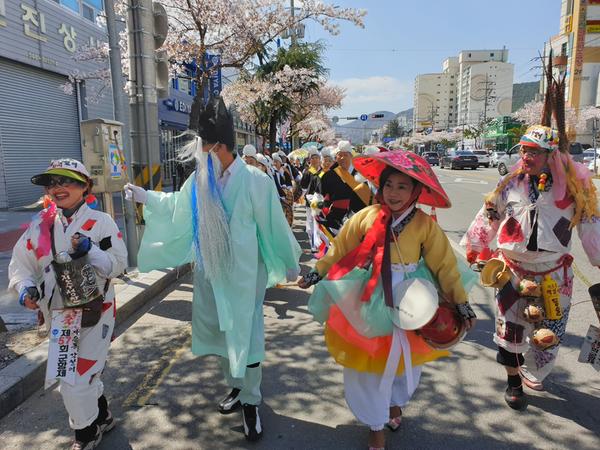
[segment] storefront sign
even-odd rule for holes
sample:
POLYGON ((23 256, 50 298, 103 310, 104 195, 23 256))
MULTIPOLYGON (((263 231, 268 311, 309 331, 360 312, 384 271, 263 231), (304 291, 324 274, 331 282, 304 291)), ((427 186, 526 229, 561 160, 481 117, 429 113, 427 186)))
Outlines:
POLYGON ((158 109, 159 120, 164 127, 182 131, 187 129, 193 101, 193 97, 187 93, 175 89, 171 86, 169 94, 169 97, 159 102, 158 109))
POLYGON ((584 52, 585 40, 586 26, 587 0, 581 0, 576 31, 576 39, 573 74, 576 80, 582 75, 584 52))
POLYGON ((600 20, 588 20, 586 23, 586 33, 600 33, 600 20))
POLYGON ((74 386, 76 374, 81 325, 82 309, 78 308, 70 308, 72 309, 53 310, 52 313, 49 346, 48 360, 46 370, 46 389, 56 380, 61 380, 74 386))
POLYGON ((75 15, 58 4, 51 2, 24 0, 0 0, 0 56, 57 72, 67 74, 76 69, 82 71, 93 70, 99 66, 97 62, 74 61, 73 57, 79 48, 90 46, 98 46, 107 40, 106 32, 97 25, 81 16, 75 15))
POLYGON ((167 108, 167 109, 179 112, 186 114, 191 114, 191 104, 185 102, 174 98, 169 98, 162 101, 167 108))

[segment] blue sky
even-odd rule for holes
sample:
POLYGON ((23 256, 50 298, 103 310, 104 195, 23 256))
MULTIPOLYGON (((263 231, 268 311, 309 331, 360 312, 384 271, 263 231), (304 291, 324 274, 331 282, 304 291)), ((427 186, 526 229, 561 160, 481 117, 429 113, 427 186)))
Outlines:
POLYGON ((340 6, 367 9, 364 29, 342 22, 340 35, 332 36, 315 24, 307 24, 305 40, 312 41, 322 39, 326 44, 325 65, 330 68, 329 81, 347 88, 347 95, 341 110, 334 112, 340 116, 356 115, 382 109, 397 112, 412 107, 414 78, 419 73, 440 72, 442 61, 449 56, 456 56, 460 50, 498 48, 505 46, 509 49, 509 62, 515 64, 515 82, 535 81, 538 70, 530 70, 539 63, 530 61, 543 49, 544 42, 559 32, 561 0, 431 0, 427 1, 399 0, 324 0, 340 6))

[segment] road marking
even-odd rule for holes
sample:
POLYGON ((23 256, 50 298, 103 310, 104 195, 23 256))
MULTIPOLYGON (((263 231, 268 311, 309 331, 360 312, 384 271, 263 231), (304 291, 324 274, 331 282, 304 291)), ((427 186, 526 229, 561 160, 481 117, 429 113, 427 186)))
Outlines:
POLYGON ((182 356, 185 351, 189 351, 191 343, 191 328, 189 325, 182 334, 173 340, 171 345, 165 350, 165 353, 147 373, 142 381, 125 400, 122 405, 123 409, 133 406, 144 407, 150 398, 171 370, 175 362, 182 356), (177 350, 173 351, 177 346, 177 350))
POLYGON ((592 284, 587 278, 581 271, 575 262, 572 263, 573 272, 577 278, 579 278, 588 288, 592 286, 592 284))
POLYGON ((487 185, 489 184, 488 181, 480 180, 470 180, 462 178, 456 178, 454 181, 454 182, 459 183, 478 184, 487 185))

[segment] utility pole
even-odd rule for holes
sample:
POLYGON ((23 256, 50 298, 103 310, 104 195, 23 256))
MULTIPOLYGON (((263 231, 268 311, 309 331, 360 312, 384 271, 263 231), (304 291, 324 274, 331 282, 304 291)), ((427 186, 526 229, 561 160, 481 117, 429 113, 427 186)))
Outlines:
MULTIPOLYGON (((127 163, 127 177, 130 181, 134 179, 132 168, 132 161, 133 161, 127 115, 126 111, 123 84, 123 77, 121 69, 121 55, 118 36, 117 22, 114 7, 114 0, 106 0, 105 5, 106 21, 108 34, 109 48, 109 56, 114 113, 115 120, 119 122, 123 123, 122 134, 123 149, 126 156, 127 163)), ((137 266, 138 241, 134 203, 123 199, 126 239, 126 243, 128 254, 128 263, 129 267, 133 267, 137 266)))
MULTIPOLYGON (((293 116, 290 120, 290 126, 291 148, 292 151, 299 147, 298 137, 293 134, 293 116)), ((294 48, 293 47, 297 45, 296 26, 294 25, 290 31, 290 47, 294 48)), ((290 0, 290 4, 292 23, 294 22, 295 18, 295 9, 294 0, 290 0)), ((271 149, 272 154, 274 151, 274 149, 271 149)))
POLYGON ((487 120, 487 116, 488 100, 492 100, 496 97, 489 94, 492 93, 494 88, 493 87, 496 83, 488 80, 488 74, 486 71, 484 86, 484 102, 483 121, 486 122, 487 120))
POLYGON ((129 0, 128 17, 128 35, 131 85, 129 102, 132 121, 132 134, 133 152, 132 164, 134 175, 140 175, 145 188, 151 189, 160 188, 160 159, 156 70, 153 4, 152 0, 129 0))

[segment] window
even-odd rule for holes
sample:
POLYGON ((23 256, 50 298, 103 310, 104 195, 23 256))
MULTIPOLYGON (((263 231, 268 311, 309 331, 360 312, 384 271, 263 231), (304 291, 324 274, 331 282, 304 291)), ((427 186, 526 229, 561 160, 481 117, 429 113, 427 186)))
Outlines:
POLYGON ((60 0, 60 4, 70 9, 75 12, 79 13, 80 9, 79 1, 77 0, 60 0))
POLYGON ((490 56, 493 57, 494 57, 494 53, 490 53, 490 56))
POLYGON ((83 4, 82 13, 83 17, 93 22, 95 22, 96 14, 95 9, 85 4, 85 3, 83 4))
POLYGON ((180 78, 178 79, 179 83, 179 91, 184 92, 190 94, 191 87, 190 86, 190 80, 187 78, 180 78))
POLYGON ((99 11, 103 11, 103 4, 102 0, 84 0, 84 3, 86 3, 90 6, 99 11))

